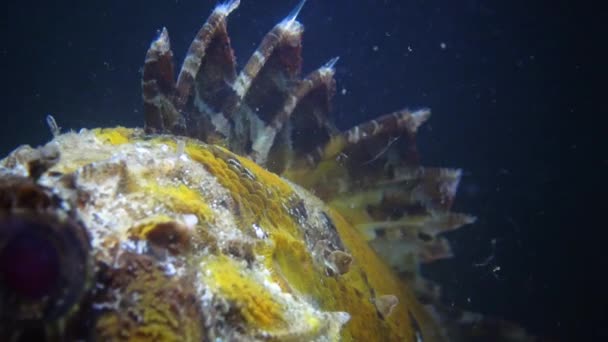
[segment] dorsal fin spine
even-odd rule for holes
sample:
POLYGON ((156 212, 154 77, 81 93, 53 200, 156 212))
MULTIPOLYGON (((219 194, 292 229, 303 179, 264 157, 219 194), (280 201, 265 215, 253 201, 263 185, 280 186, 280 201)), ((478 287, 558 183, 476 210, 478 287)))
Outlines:
POLYGON ((177 81, 176 87, 177 91, 176 102, 178 109, 183 109, 190 96, 195 80, 203 59, 205 57, 207 48, 215 36, 219 31, 226 35, 226 20, 228 15, 240 4, 240 0, 233 0, 222 4, 218 5, 210 15, 206 22, 201 28, 191 43, 181 68, 177 81))

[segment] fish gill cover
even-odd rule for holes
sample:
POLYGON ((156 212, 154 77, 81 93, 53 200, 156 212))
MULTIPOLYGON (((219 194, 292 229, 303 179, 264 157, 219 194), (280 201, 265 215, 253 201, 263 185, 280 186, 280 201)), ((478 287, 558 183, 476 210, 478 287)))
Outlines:
POLYGON ((511 323, 445 307, 440 301, 438 286, 420 276, 419 264, 453 256, 448 241, 441 234, 475 221, 473 216, 451 211, 462 171, 420 165, 415 133, 430 116, 429 108, 401 109, 342 131, 331 122, 331 100, 336 90, 335 69, 338 57, 332 57, 315 71, 302 76, 302 24, 296 20, 304 1, 265 35, 259 46, 238 73, 227 27, 228 17, 241 3, 234 0, 217 5, 192 42, 180 69, 176 74, 168 30, 163 28, 146 53, 142 77, 144 129, 97 129, 63 134, 51 116, 47 119, 55 139, 41 148, 19 147, 1 162, 0 185, 0 334, 14 340, 42 339, 161 340, 361 340, 437 341, 446 340, 528 340, 524 330, 511 323))

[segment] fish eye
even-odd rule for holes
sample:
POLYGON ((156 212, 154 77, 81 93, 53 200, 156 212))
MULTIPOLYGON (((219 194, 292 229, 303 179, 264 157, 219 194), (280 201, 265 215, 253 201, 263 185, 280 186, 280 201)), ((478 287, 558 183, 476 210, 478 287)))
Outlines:
POLYGON ((12 222, 3 222, 2 225, 32 225, 28 227, 19 227, 20 232, 8 240, 0 252, 0 279, 5 290, 26 299, 38 299, 51 294, 59 281, 59 252, 53 242, 40 234, 44 227, 38 227, 40 223, 29 223, 12 220, 12 222))
POLYGON ((63 317, 67 313, 78 303, 87 289, 91 271, 90 245, 87 233, 81 225, 68 218, 59 218, 54 214, 23 211, 0 214, 0 317, 13 321, 52 320, 63 317))

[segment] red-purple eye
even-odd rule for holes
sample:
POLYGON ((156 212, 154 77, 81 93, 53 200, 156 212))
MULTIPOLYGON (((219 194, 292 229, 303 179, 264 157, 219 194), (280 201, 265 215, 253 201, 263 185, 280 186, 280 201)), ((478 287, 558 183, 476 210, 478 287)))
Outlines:
POLYGON ((88 280, 91 275, 91 263, 89 237, 84 227, 73 220, 56 215, 25 210, 19 210, 10 212, 0 212, 0 316, 16 321, 53 320, 67 313, 82 297, 87 288, 88 280))
MULTIPOLYGON (((0 252, 0 283, 9 291, 28 299, 37 299, 50 294, 57 288, 60 276, 59 253, 56 246, 48 238, 36 233, 24 231, 9 239, 0 252)), ((19 224, 29 225, 37 223, 11 222, 7 224, 19 224)), ((31 228, 32 231, 41 231, 44 227, 31 228)), ((20 227, 20 230, 27 230, 32 227, 20 227)), ((7 227, 0 227, 1 230, 7 227)))

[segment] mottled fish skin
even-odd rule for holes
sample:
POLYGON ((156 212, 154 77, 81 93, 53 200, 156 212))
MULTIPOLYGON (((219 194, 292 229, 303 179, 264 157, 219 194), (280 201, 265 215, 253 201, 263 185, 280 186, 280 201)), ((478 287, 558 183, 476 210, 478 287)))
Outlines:
POLYGON ((0 229, 2 242, 12 246, 18 233, 39 236, 52 252, 64 258, 54 267, 61 272, 72 276, 47 289, 47 299, 53 302, 61 295, 62 301, 49 310, 46 300, 27 296, 12 287, 3 288, 0 332, 17 340, 35 337, 48 340, 215 340, 294 340, 298 341, 357 340, 407 341, 417 334, 407 322, 415 321, 432 342, 437 327, 409 289, 372 250, 365 239, 341 215, 304 189, 223 148, 183 137, 146 135, 144 131, 116 128, 69 133, 57 136, 46 146, 53 146, 60 157, 34 181, 27 167, 40 153, 28 147, 21 147, 0 162, 0 229), (14 222, 25 217, 30 221, 17 226, 14 222), (67 247, 62 239, 73 241, 67 247))

